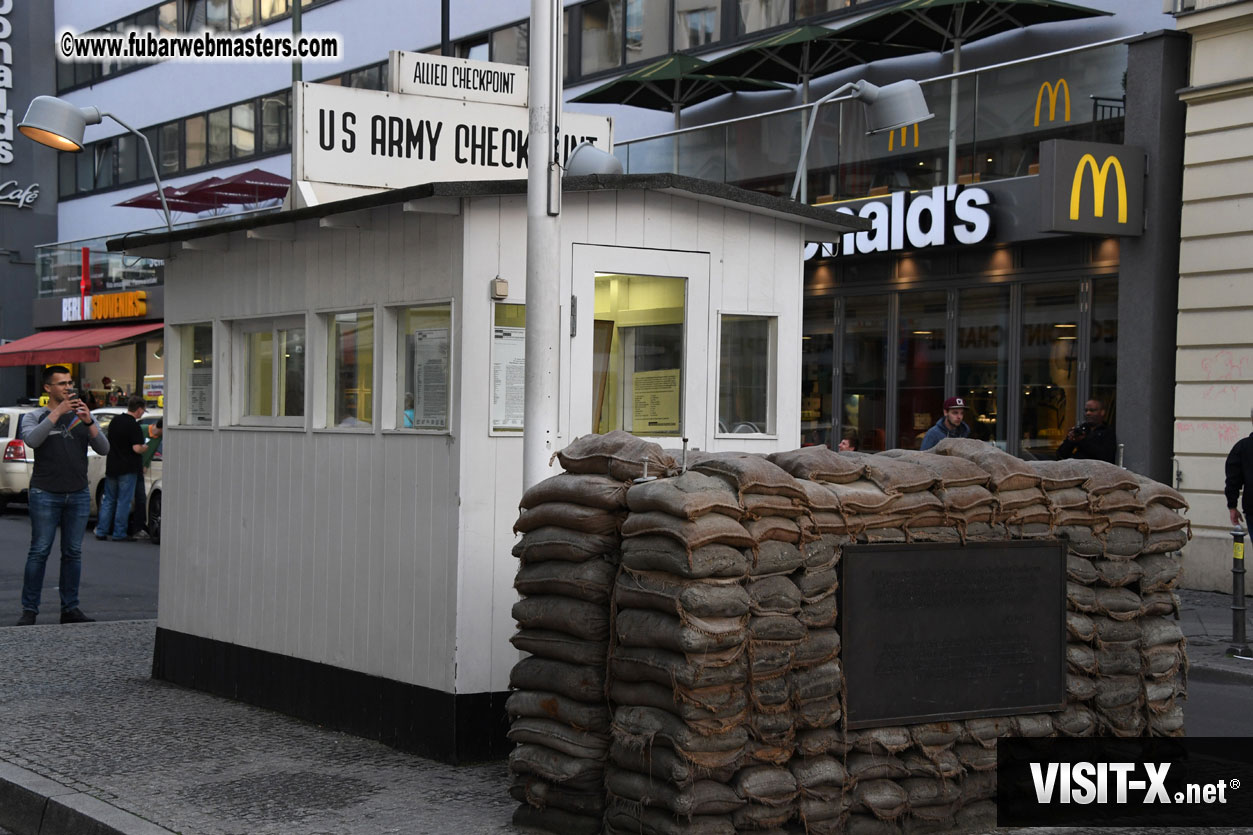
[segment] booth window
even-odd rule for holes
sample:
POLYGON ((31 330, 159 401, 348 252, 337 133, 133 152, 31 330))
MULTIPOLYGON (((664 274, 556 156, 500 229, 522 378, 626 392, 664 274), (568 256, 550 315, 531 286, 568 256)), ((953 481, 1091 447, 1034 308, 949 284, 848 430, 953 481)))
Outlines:
POLYGON ((184 325, 181 329, 181 404, 180 423, 189 426, 213 426, 213 329, 211 323, 184 325))
POLYGON ((398 361, 400 398, 396 426, 405 429, 445 432, 449 429, 449 400, 451 365, 451 306, 447 304, 408 307, 399 312, 399 354, 398 361))
POLYGON ((261 422, 282 425, 300 425, 304 422, 290 419, 303 417, 305 413, 305 360, 306 344, 303 317, 246 323, 240 327, 244 343, 244 418, 248 423, 250 418, 264 418, 261 422))
POLYGON ((683 388, 686 282, 684 278, 597 273, 595 277, 594 350, 592 399, 593 431, 600 434, 620 429, 642 436, 682 436, 683 388))
POLYGON ((721 315, 718 393, 718 433, 775 435, 775 423, 777 348, 777 316, 721 315))
POLYGON ((328 381, 328 424, 337 427, 369 427, 373 425, 374 315, 371 311, 353 311, 332 314, 329 318, 328 381))

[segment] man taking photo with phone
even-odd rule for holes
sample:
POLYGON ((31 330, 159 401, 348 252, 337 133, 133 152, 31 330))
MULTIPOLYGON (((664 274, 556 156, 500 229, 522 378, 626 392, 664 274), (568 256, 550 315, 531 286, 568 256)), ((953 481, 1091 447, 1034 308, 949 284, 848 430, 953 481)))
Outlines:
POLYGON ((48 405, 23 415, 19 428, 20 439, 35 450, 35 461, 28 492, 28 505, 32 528, 32 538, 25 569, 19 626, 36 624, 47 560, 57 531, 61 531, 60 595, 61 623, 82 623, 94 621, 80 611, 78 595, 81 572, 81 544, 90 511, 90 499, 87 474, 87 449, 89 444, 98 454, 108 455, 109 442, 74 389, 69 368, 55 364, 44 369, 43 387, 49 398, 48 405))

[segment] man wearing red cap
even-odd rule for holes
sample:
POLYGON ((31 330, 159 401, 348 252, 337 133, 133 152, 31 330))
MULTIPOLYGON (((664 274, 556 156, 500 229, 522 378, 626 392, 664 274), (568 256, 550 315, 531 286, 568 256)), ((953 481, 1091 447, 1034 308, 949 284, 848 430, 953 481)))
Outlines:
POLYGON ((970 428, 964 421, 964 417, 966 406, 962 397, 949 397, 943 402, 944 413, 933 427, 929 429, 923 439, 920 449, 927 450, 935 446, 942 440, 946 438, 967 438, 970 434, 970 428))

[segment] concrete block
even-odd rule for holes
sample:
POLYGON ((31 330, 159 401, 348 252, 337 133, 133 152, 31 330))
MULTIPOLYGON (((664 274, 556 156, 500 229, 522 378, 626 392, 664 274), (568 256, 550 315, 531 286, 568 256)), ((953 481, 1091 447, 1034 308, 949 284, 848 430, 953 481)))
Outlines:
POLYGON ((0 761, 0 829, 10 830, 18 835, 39 835, 48 797, 74 792, 73 790, 34 772, 0 761))
POLYGON ((42 827, 37 835, 174 835, 173 832, 92 796, 80 793, 49 798, 42 827))

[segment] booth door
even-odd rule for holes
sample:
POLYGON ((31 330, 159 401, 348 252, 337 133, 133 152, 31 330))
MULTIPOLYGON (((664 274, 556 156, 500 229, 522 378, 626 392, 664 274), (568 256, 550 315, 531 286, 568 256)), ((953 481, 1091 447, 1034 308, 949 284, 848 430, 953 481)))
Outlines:
POLYGON ((692 448, 705 449, 710 434, 709 254, 694 252, 585 245, 574 245, 572 284, 576 310, 572 323, 571 384, 567 391, 572 436, 623 430, 654 441, 669 449, 679 449, 685 436, 692 448))

